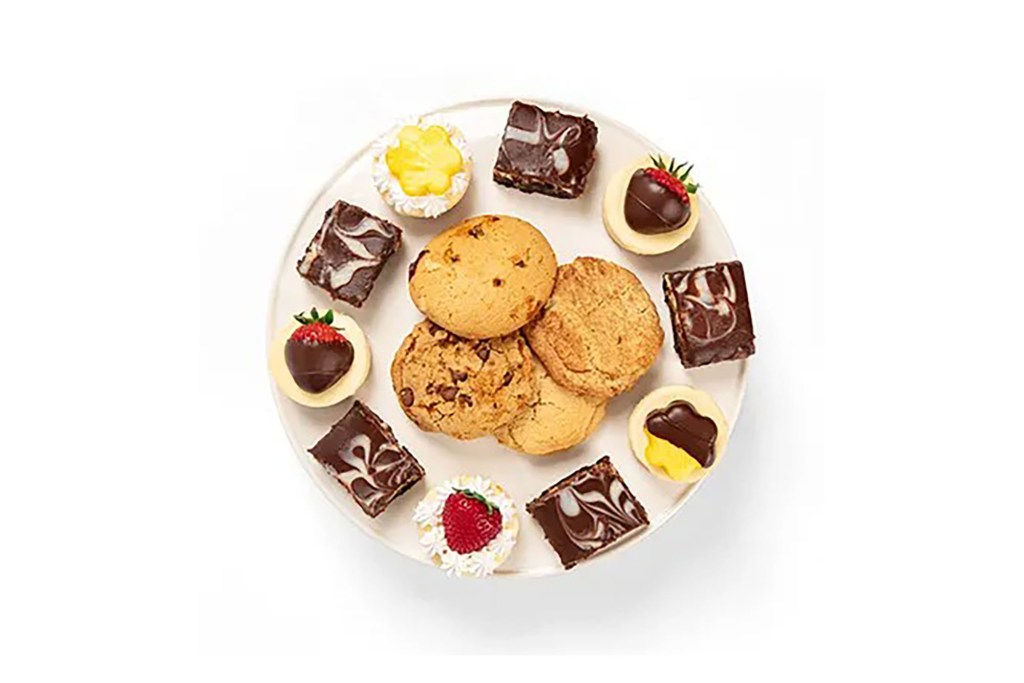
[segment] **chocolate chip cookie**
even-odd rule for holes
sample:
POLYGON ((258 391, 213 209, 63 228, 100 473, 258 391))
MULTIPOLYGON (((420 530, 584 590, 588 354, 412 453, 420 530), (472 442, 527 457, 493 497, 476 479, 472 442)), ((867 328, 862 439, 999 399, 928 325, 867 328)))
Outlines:
POLYGON ((582 257, 559 267, 555 287, 543 313, 523 330, 533 351, 556 382, 575 393, 607 399, 630 389, 655 361, 664 339, 664 335, 656 308, 641 282, 633 273, 609 261, 590 257, 582 257))
POLYGON ((554 284, 557 264, 555 254, 544 235, 528 222, 510 216, 486 215, 467 219, 432 239, 409 268, 411 299, 427 318, 446 329, 465 338, 484 339, 507 335, 519 329, 537 315, 550 295, 554 284))
POLYGON ((537 400, 531 402, 525 411, 495 434, 500 443, 515 450, 532 455, 547 455, 568 449, 584 441, 596 430, 606 413, 606 403, 603 399, 580 395, 563 388, 552 379, 540 362, 533 362, 533 370, 538 386, 537 400))
POLYGON ((406 415, 423 430, 441 432, 458 439, 473 439, 492 433, 510 422, 537 398, 537 386, 532 370, 532 360, 525 342, 519 334, 486 340, 470 340, 461 338, 428 321, 416 325, 397 351, 391 367, 393 388, 406 415))

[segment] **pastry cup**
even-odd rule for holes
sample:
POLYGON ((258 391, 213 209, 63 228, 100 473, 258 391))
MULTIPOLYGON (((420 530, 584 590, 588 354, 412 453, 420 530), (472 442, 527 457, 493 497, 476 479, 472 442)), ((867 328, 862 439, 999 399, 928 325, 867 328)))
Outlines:
POLYGON ((466 195, 472 176, 472 157, 466 140, 462 132, 441 116, 432 115, 421 117, 415 117, 401 122, 378 140, 372 147, 372 177, 374 185, 386 203, 398 214, 412 217, 435 218, 452 209, 466 195), (458 150, 462 158, 463 168, 451 177, 451 184, 444 194, 430 194, 415 196, 407 194, 387 164, 386 153, 399 145, 398 135, 402 128, 409 125, 424 129, 436 125, 445 129, 453 146, 458 150))
POLYGON ((445 571, 450 576, 478 578, 489 575, 509 557, 515 545, 520 527, 518 510, 513 500, 503 487, 481 476, 459 475, 430 490, 416 507, 413 518, 417 526, 420 544, 434 565, 445 571), (456 489, 469 491, 480 494, 497 507, 502 515, 502 529, 488 544, 479 550, 463 554, 457 553, 448 546, 442 518, 446 500, 456 489))

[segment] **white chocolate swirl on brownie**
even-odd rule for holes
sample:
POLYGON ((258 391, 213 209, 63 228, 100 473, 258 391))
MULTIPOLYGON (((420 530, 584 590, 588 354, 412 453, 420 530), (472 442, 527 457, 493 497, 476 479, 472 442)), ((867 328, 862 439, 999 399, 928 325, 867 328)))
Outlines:
POLYGON ((557 497, 557 511, 558 517, 569 538, 581 549, 596 549, 602 547, 610 535, 624 532, 642 523, 634 500, 626 495, 621 480, 603 481, 588 472, 584 477, 575 483, 573 487, 562 490, 557 497))
POLYGON ((401 230, 396 225, 370 214, 360 207, 339 200, 326 212, 323 223, 296 266, 299 274, 330 293, 333 298, 345 301, 356 307, 361 306, 368 296, 385 263, 401 244, 401 230))
POLYGON ((633 531, 649 524, 646 511, 628 488, 608 457, 604 456, 594 464, 577 470, 550 487, 526 506, 529 513, 536 519, 549 543, 559 556, 565 569, 569 569, 633 531))
POLYGON ((707 268, 686 272, 674 286, 685 314, 681 319, 687 334, 694 341, 709 343, 717 341, 727 336, 735 329, 737 322, 735 307, 737 299, 736 288, 729 268, 718 270, 707 268))
POLYGON ((382 513, 394 499, 424 477, 424 470, 410 452, 398 443, 390 427, 358 399, 349 410, 309 452, 338 482, 348 490, 356 502, 368 516, 375 517, 382 513))
POLYGON ((543 158, 549 161, 551 165, 560 176, 569 171, 570 163, 566 148, 578 141, 582 134, 582 129, 578 124, 570 122, 567 126, 559 130, 551 131, 548 126, 548 119, 543 116, 536 116, 530 129, 519 128, 511 124, 507 126, 501 145, 501 153, 508 154, 507 147, 508 142, 513 141, 520 142, 528 145, 543 147, 543 158))

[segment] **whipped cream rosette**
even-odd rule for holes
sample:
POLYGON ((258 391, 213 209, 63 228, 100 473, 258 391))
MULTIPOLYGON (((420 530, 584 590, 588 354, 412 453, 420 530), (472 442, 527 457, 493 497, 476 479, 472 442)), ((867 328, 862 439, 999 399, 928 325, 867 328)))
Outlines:
POLYGON ((372 176, 374 185, 386 203, 398 213, 405 216, 434 218, 453 208, 467 192, 472 174, 472 159, 466 139, 460 130, 438 115, 410 118, 400 123, 376 142, 372 149, 372 176))
POLYGON ((432 489, 416 507, 413 518, 418 528, 420 544, 434 564, 451 576, 466 577, 482 577, 491 574, 507 559, 515 545, 520 527, 519 515, 514 501, 501 486, 481 476, 460 475, 432 489))

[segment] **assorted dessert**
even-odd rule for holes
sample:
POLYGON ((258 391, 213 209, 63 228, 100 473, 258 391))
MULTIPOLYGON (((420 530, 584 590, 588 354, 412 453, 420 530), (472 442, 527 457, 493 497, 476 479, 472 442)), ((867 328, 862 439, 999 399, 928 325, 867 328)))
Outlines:
POLYGON ((397 213, 404 216, 434 218, 451 209, 463 198, 469 186, 472 174, 472 157, 467 143, 461 131, 439 116, 427 116, 396 127, 374 144, 372 174, 374 185, 386 203, 397 213))
POLYGON ((353 395, 367 379, 371 363, 370 347, 362 330, 352 318, 328 310, 321 316, 315 307, 308 313, 297 313, 286 326, 279 330, 271 344, 269 363, 271 373, 281 392, 293 401, 309 407, 325 407, 334 405, 353 395))
POLYGON ((481 476, 460 475, 430 490, 415 508, 413 519, 417 526, 421 546, 433 563, 450 575, 464 577, 482 577, 490 574, 509 557, 517 540, 520 522, 515 502, 501 486, 481 476))
POLYGON ((700 217, 700 204, 697 192, 699 185, 690 180, 693 164, 679 164, 673 159, 666 162, 663 157, 654 155, 637 161, 618 171, 607 185, 602 206, 602 218, 608 234, 622 248, 640 255, 654 255, 668 252, 680 246, 694 234, 700 217))
MULTIPOLYGON (((461 440, 493 437, 500 448, 533 456, 573 453, 602 425, 610 401, 632 390, 656 363, 665 337, 657 305, 634 272, 612 261, 583 255, 561 265, 541 228, 515 216, 486 214, 469 217, 437 233, 408 264, 408 297, 425 318, 413 326, 393 356, 389 373, 397 407, 419 429, 461 440)), ((453 577, 482 577, 493 573, 513 554, 521 524, 516 502, 503 487, 484 476, 466 474, 432 485, 411 513, 424 552, 429 561, 453 577)), ((463 133, 442 116, 412 118, 389 131, 373 146, 371 180, 386 206, 398 216, 437 218, 462 201, 472 181, 472 153, 463 133)), ((607 454, 591 465, 575 469, 524 505, 566 571, 650 524, 648 514, 607 454)), ((665 486, 693 485, 722 460, 730 428, 714 398, 691 385, 657 387, 635 405, 626 423, 624 440, 651 477, 665 486)), ((492 181, 521 191, 570 200, 583 195, 596 158, 598 127, 588 116, 568 114, 517 101, 511 106, 493 166, 492 181)), ((269 368, 281 393, 303 406, 324 409, 355 395, 370 370, 370 344, 355 320, 334 308, 296 313, 269 344, 269 368)), ((655 153, 618 170, 603 189, 602 218, 609 236, 622 248, 639 255, 665 254, 686 242, 700 225, 700 201, 690 165, 655 153)), ((742 264, 731 261, 663 273, 662 285, 675 347, 684 369, 743 359, 754 353, 754 336, 742 264)), ((308 452, 371 519, 383 514, 399 496, 430 476, 381 418, 358 399, 308 452)), ((361 308, 402 242, 402 228, 353 204, 337 199, 296 264, 299 275, 337 301, 361 308)))
POLYGON ((703 478, 720 459, 728 443, 729 428, 723 413, 710 395, 691 386, 666 386, 653 391, 637 404, 628 421, 628 433, 630 445, 636 458, 650 471, 674 482, 691 483, 703 478))

